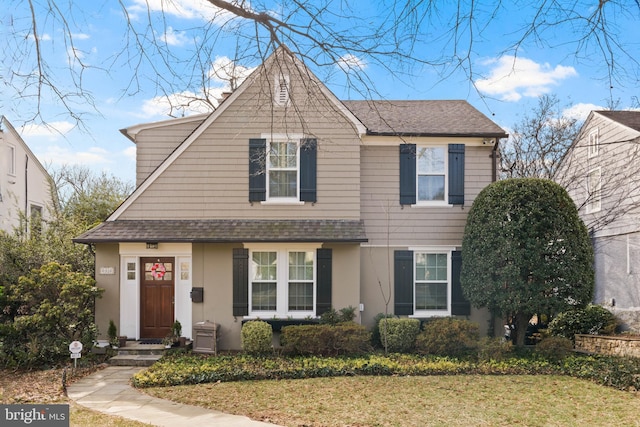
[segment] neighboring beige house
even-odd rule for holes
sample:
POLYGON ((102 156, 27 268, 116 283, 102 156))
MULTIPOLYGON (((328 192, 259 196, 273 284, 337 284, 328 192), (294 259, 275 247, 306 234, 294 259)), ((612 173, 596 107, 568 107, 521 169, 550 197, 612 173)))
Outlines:
POLYGON ((595 282, 594 303, 605 306, 623 320, 627 328, 640 332, 640 124, 640 111, 592 111, 589 115, 572 145, 565 156, 554 179, 565 187, 578 207, 581 217, 589 229, 593 241, 595 256, 595 282))
POLYGON ((183 324, 183 334, 189 336, 195 323, 206 320, 220 324, 220 348, 239 349, 242 321, 258 318, 269 321, 313 319, 330 308, 357 307, 357 321, 372 327, 374 317, 385 310, 385 298, 391 313, 421 318, 456 315, 476 320, 485 328, 488 318, 486 311, 473 310, 464 299, 459 286, 460 250, 467 213, 479 190, 496 179, 496 146, 504 131, 465 101, 340 101, 287 50, 281 47, 211 114, 137 125, 121 131, 137 145, 137 189, 105 222, 74 240, 95 246, 97 284, 107 290, 96 306, 97 325, 104 332, 110 318, 117 321, 120 333, 136 339, 164 337, 175 318, 183 324))
POLYGON ((48 209, 51 203, 50 186, 50 176, 5 116, 0 116, 0 229, 12 233, 15 228, 21 226, 28 227, 28 223, 20 222, 21 215, 29 221, 35 221, 40 222, 48 217, 48 209))

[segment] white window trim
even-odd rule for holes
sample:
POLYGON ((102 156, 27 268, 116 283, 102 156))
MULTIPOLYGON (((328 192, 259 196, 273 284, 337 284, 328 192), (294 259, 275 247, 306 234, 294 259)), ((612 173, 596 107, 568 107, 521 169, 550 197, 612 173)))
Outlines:
POLYGON ((16 146, 9 144, 7 145, 8 151, 8 162, 7 166, 8 166, 7 174, 10 176, 15 177, 17 172, 16 167, 16 158, 17 154, 16 150, 16 146))
POLYGON ((599 130, 597 127, 589 133, 588 138, 588 158, 592 158, 598 156, 599 152, 599 130))
POLYGON ((296 133, 295 134, 273 133, 261 134, 261 138, 266 139, 267 146, 266 147, 265 172, 266 182, 266 200, 260 202, 263 205, 303 205, 306 203, 300 200, 300 144, 305 135, 296 133), (297 174, 296 181, 296 197, 274 197, 270 196, 270 184, 269 186, 270 177, 269 158, 271 154, 271 143, 288 142, 296 143, 296 170, 297 174))
POLYGON ((316 309, 317 303, 316 299, 317 283, 317 250, 322 246, 320 244, 252 244, 244 246, 249 250, 249 263, 251 263, 253 252, 269 251, 273 252, 277 252, 276 307, 276 311, 256 311, 252 310, 252 286, 251 267, 249 270, 248 285, 249 315, 242 317, 247 320, 254 319, 279 319, 283 318, 300 319, 304 319, 310 317, 316 317, 316 309), (302 252, 304 251, 312 252, 314 257, 313 288, 313 311, 288 311, 288 285, 289 281, 288 272, 288 252, 302 252))
POLYGON ((443 246, 441 247, 417 247, 409 248, 409 250, 413 251, 413 278, 413 314, 408 317, 415 318, 440 317, 451 316, 452 279, 452 266, 451 264, 452 252, 456 250, 456 247, 443 246), (447 254, 447 310, 417 310, 416 307, 416 253, 439 254, 447 254))
POLYGON ((597 168, 590 169, 587 175, 587 194, 586 213, 596 213, 601 211, 602 205, 602 173, 600 167, 595 167, 597 168), (591 174, 597 171, 599 178, 596 191, 592 191, 591 186, 591 174), (597 198, 594 197, 594 194, 597 194, 597 198))
POLYGON ((449 171, 448 168, 448 145, 416 145, 416 203, 410 206, 413 207, 452 207, 448 200, 449 171), (438 148, 443 149, 444 153, 444 200, 425 200, 423 201, 419 200, 420 189, 419 184, 420 172, 418 163, 419 159, 418 152, 420 148, 438 148))

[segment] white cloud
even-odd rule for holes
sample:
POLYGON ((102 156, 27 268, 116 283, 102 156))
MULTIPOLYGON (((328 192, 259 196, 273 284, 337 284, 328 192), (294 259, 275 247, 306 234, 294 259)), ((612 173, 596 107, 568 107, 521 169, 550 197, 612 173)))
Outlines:
POLYGON ((606 108, 601 106, 589 103, 579 103, 572 106, 562 111, 562 116, 567 118, 574 119, 580 121, 584 121, 592 110, 605 110, 606 108))
POLYGON ((80 40, 86 40, 90 38, 90 35, 83 33, 73 33, 72 35, 73 39, 80 40))
POLYGON ((159 37, 167 44, 173 46, 181 46, 187 43, 190 39, 186 36, 186 32, 180 31, 176 31, 171 27, 167 27, 166 32, 159 37))
POLYGON ((159 12, 185 19, 199 19, 209 21, 219 20, 222 19, 226 20, 232 17, 233 15, 214 6, 206 0, 183 0, 179 1, 153 0, 133 0, 133 4, 126 9, 129 14, 131 19, 140 19, 140 16, 144 16, 149 12, 159 12))
POLYGON ((355 69, 357 71, 366 69, 367 64, 364 60, 352 54, 348 54, 341 57, 337 63, 337 64, 343 71, 347 72, 355 69))
POLYGON ((224 92, 229 92, 231 88, 230 80, 235 80, 234 87, 240 85, 255 69, 236 64, 233 60, 223 56, 215 59, 209 72, 210 79, 218 85, 207 88, 206 93, 202 91, 197 92, 185 91, 168 95, 158 96, 144 101, 139 116, 145 119, 150 119, 156 117, 179 117, 211 112, 213 107, 203 99, 207 99, 216 107, 224 92))
POLYGON ((46 124, 37 125, 35 124, 29 124, 24 126, 20 129, 20 133, 22 136, 33 137, 50 137, 54 139, 66 134, 72 130, 74 126, 71 122, 63 121, 56 122, 50 122, 46 124))
POLYGON ((111 163, 112 155, 105 149, 98 147, 92 147, 85 151, 73 151, 68 147, 56 145, 51 145, 46 148, 46 151, 38 153, 38 157, 44 164, 61 165, 69 164, 92 165, 101 165, 111 163))
POLYGON ((136 160, 136 146, 131 146, 122 151, 122 155, 129 160, 135 162, 136 160))
POLYGON ((558 65, 554 67, 547 63, 541 64, 526 58, 506 56, 487 61, 484 65, 490 65, 491 69, 488 78, 476 81, 476 86, 480 91, 490 95, 500 96, 503 101, 519 101, 523 96, 530 97, 537 97, 551 91, 551 87, 559 84, 564 79, 579 75, 573 67, 558 65))
MULTIPOLYGON (((143 116, 147 118, 158 116, 170 116, 174 117, 187 116, 192 114, 207 113, 212 111, 212 107, 207 103, 203 101, 203 93, 197 94, 190 91, 185 91, 165 96, 159 96, 144 101, 142 108, 143 116)), ((211 89, 209 92, 210 99, 215 100, 219 98, 224 90, 221 89, 211 89)))
POLYGON ((216 57, 209 72, 209 76, 214 80, 222 84, 224 90, 231 90, 230 82, 233 78, 235 81, 235 87, 241 84, 255 69, 255 67, 250 68, 237 64, 236 62, 225 56, 216 57))

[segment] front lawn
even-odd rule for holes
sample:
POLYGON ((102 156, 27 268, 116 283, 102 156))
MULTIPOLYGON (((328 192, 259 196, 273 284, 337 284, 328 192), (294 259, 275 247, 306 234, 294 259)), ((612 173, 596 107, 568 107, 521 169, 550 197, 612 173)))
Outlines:
POLYGON ((244 354, 213 357, 179 354, 164 358, 149 369, 134 376, 134 384, 157 397, 208 408, 287 426, 446 426, 455 425, 474 426, 519 425, 523 426, 572 425, 606 426, 615 425, 640 425, 637 414, 640 409, 640 397, 634 391, 640 384, 640 360, 597 356, 571 355, 561 360, 548 360, 533 354, 499 360, 478 361, 441 357, 393 354, 388 357, 378 354, 355 357, 257 357, 244 354))
POLYGON ((440 376, 366 376, 269 381, 242 381, 144 389, 145 392, 164 399, 200 406, 292 427, 375 426, 541 426, 629 426, 640 425, 637 415, 640 410, 640 398, 635 394, 604 387, 588 381, 557 375, 522 376, 468 375, 440 376))

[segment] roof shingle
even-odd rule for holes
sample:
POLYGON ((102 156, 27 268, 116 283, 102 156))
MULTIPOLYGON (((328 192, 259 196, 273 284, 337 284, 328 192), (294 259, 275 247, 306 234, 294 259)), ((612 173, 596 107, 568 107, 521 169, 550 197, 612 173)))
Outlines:
POLYGON ((402 101, 380 101, 342 101, 345 106, 368 128, 368 134, 379 135, 449 136, 471 136, 503 138, 509 136, 500 127, 464 100, 424 100, 402 101))
POLYGON ((364 227, 364 222, 355 220, 119 220, 105 222, 72 240, 77 243, 134 242, 196 242, 217 243, 252 242, 367 242, 364 227))
POLYGON ((604 116, 619 123, 640 132, 640 111, 613 111, 607 110, 605 111, 595 111, 595 112, 604 116))

